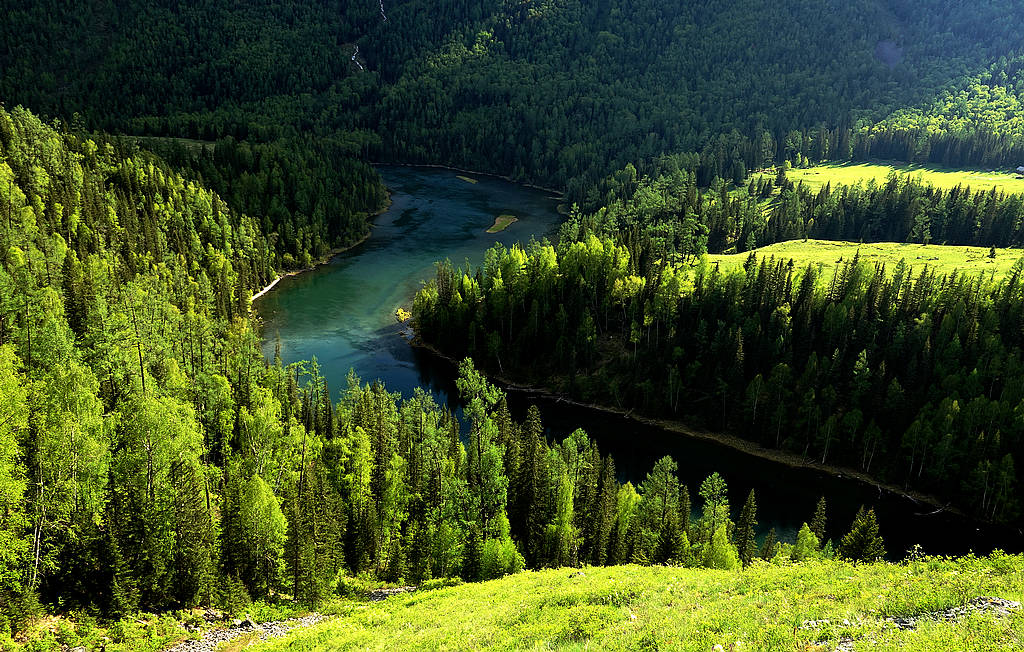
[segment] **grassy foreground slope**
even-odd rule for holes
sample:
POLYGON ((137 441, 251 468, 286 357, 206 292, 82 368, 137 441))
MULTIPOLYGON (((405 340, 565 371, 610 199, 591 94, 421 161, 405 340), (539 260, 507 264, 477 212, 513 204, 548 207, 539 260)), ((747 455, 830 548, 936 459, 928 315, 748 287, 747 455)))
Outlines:
POLYGON ((627 566, 526 572, 489 582, 393 597, 384 602, 354 604, 337 619, 264 645, 259 650, 380 649, 611 649, 710 650, 718 644, 725 649, 835 649, 841 640, 853 640, 856 649, 971 650, 1021 649, 1024 644, 1024 612, 1015 610, 1008 617, 976 612, 954 622, 922 619, 912 631, 901 631, 885 618, 912 616, 965 604, 979 596, 995 596, 1019 602, 1024 595, 1024 557, 995 554, 989 558, 927 559, 898 564, 850 564, 833 560, 779 565, 760 563, 738 572, 662 567, 627 566), (831 621, 803 628, 806 621, 831 621))
POLYGON ((926 265, 931 269, 943 274, 957 270, 961 272, 993 274, 998 278, 1006 274, 1024 254, 1024 250, 1007 248, 997 248, 995 258, 990 258, 990 249, 981 247, 932 245, 888 242, 874 243, 862 243, 808 239, 787 241, 736 254, 713 254, 707 256, 708 262, 720 265, 723 270, 742 267, 752 252, 759 261, 764 258, 773 257, 777 260, 793 260, 798 269, 809 264, 821 265, 823 269, 830 270, 842 263, 850 260, 859 253, 860 260, 869 263, 882 262, 890 269, 902 260, 914 270, 919 271, 926 265))

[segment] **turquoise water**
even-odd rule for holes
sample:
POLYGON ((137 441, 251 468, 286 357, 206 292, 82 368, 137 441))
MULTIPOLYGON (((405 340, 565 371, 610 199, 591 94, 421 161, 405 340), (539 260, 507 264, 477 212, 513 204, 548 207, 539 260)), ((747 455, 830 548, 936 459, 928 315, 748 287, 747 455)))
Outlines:
POLYGON ((481 264, 485 250, 496 242, 506 244, 554 235, 558 225, 557 201, 547 193, 482 176, 475 185, 457 178, 456 172, 428 168, 384 167, 379 170, 391 194, 391 208, 375 219, 371 238, 315 270, 283 279, 273 290, 257 301, 255 306, 264 321, 264 353, 271 358, 279 341, 283 363, 316 358, 335 398, 351 368, 365 381, 381 379, 391 391, 410 395, 415 387, 426 384, 446 398, 445 384, 419 362, 419 357, 399 334, 402 328, 394 316, 397 308, 411 309, 411 298, 425 279, 433 277, 435 261, 448 258, 456 265, 481 264), (485 233, 499 214, 512 214, 519 219, 499 234, 485 233))

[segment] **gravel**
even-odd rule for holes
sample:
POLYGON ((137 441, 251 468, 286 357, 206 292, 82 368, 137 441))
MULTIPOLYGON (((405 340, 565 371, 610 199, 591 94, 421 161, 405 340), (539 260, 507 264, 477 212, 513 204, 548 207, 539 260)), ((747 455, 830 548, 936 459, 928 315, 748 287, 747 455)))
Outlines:
MULTIPOLYGON (((973 613, 990 614, 995 617, 1005 617, 1021 607, 1021 603, 997 597, 984 596, 973 599, 964 605, 903 617, 888 617, 883 620, 884 626, 901 630, 914 630, 918 623, 924 620, 953 622, 973 613)), ((804 621, 798 628, 802 630, 814 630, 833 625, 851 626, 850 620, 835 621, 823 619, 804 621)), ((844 636, 838 644, 834 652, 853 652, 855 640, 844 636)), ((860 624, 864 621, 858 620, 856 624, 860 624)))
POLYGON ((954 621, 973 613, 987 613, 1001 617, 1009 616, 1011 612, 1020 608, 1020 603, 996 597, 977 597, 965 605, 942 610, 906 617, 894 617, 884 619, 888 623, 892 623, 897 628, 903 630, 914 629, 920 620, 954 621))
POLYGON ((170 648, 165 652, 212 652, 221 644, 247 634, 259 634, 259 640, 265 640, 283 636, 293 629, 311 626, 328 618, 320 614, 311 614, 300 618, 262 623, 254 623, 249 620, 238 620, 232 621, 232 627, 214 629, 207 632, 198 640, 187 640, 170 648))
POLYGON ((393 595, 412 592, 417 590, 418 587, 414 586, 404 586, 406 587, 385 588, 375 589, 368 594, 368 599, 371 601, 381 601, 393 595))

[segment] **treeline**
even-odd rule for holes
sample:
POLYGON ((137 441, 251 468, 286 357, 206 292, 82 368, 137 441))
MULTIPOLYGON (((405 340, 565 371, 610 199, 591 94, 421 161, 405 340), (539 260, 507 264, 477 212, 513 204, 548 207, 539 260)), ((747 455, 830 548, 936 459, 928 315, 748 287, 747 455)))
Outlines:
POLYGON ((911 242, 954 245, 1024 247, 1021 218, 1024 213, 1024 196, 966 186, 942 189, 894 172, 885 182, 871 181, 852 186, 827 184, 816 191, 788 179, 784 166, 774 174, 743 179, 738 188, 717 179, 710 188, 701 188, 695 173, 666 158, 655 178, 640 177, 632 164, 606 180, 605 187, 613 199, 609 204, 589 213, 574 211, 561 229, 562 240, 575 240, 588 233, 616 238, 641 257, 665 255, 688 262, 704 253, 741 252, 782 241, 805 238, 874 242, 911 242), (764 199, 775 197, 766 207, 764 199))
POLYGON ((929 103, 918 107, 900 109, 875 126, 861 128, 859 138, 862 146, 855 148, 855 156, 869 156, 958 167, 980 167, 1014 169, 1024 164, 1024 142, 1021 135, 1024 122, 1021 100, 1024 89, 1024 58, 1019 55, 1002 57, 983 73, 972 78, 959 88, 948 90, 929 103))
POLYGON ((1019 411, 1024 397, 1024 345, 1019 324, 1024 311, 1024 260, 1004 279, 938 274, 926 267, 913 272, 903 261, 891 269, 848 260, 829 275, 813 265, 801 270, 784 260, 751 258, 743 270, 727 273, 701 262, 693 267, 591 235, 579 241, 563 240, 558 248, 535 242, 525 249, 493 247, 480 268, 461 271, 440 263, 436 277, 415 299, 414 313, 418 335, 453 356, 472 355, 484 368, 548 386, 582 399, 652 415, 686 419, 732 432, 767 447, 789 450, 819 461, 857 468, 885 481, 936 493, 982 517, 1002 522, 1019 518, 1019 468, 1024 438, 1019 411))

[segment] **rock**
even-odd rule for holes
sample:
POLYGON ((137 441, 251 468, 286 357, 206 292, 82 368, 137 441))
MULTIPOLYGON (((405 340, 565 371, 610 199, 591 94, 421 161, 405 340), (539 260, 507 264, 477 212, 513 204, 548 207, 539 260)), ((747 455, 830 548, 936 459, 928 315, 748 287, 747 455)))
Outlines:
POLYGON ((214 609, 207 609, 203 614, 204 619, 209 622, 222 620, 224 616, 222 612, 214 609))
POLYGON ((383 588, 375 589, 368 594, 369 601, 380 601, 394 595, 416 591, 418 587, 414 586, 404 586, 406 587, 383 588))
POLYGON ((582 577, 586 577, 586 574, 582 571, 577 571, 575 572, 570 574, 569 577, 571 578, 582 577))
POLYGON ((282 621, 262 623, 254 623, 251 618, 241 619, 233 619, 231 628, 218 628, 206 632, 201 639, 185 641, 171 648, 166 652, 214 652, 220 645, 247 633, 260 632, 260 641, 283 636, 295 628, 312 626, 326 618, 319 614, 310 614, 299 618, 282 621))
POLYGON ((71 649, 67 652, 87 652, 87 649, 83 646, 77 646, 79 647, 69 648, 71 649))

